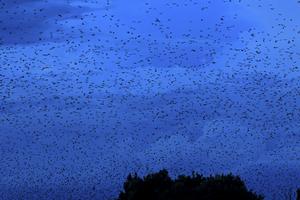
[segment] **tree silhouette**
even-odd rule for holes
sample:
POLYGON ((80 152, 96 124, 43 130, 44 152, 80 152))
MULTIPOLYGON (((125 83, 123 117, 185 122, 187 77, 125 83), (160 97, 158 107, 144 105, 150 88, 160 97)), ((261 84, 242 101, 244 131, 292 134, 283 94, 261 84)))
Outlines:
POLYGON ((296 193, 297 193, 297 196, 296 200, 300 200, 300 189, 298 189, 296 193))
POLYGON ((190 176, 180 175, 173 181, 169 176, 167 170, 162 170, 157 173, 150 174, 142 178, 141 178, 136 174, 132 175, 130 174, 124 184, 124 190, 119 195, 118 200, 242 200, 263 200, 262 196, 258 195, 253 192, 248 190, 243 181, 237 176, 233 176, 232 174, 224 175, 219 175, 207 177, 194 173, 190 176))

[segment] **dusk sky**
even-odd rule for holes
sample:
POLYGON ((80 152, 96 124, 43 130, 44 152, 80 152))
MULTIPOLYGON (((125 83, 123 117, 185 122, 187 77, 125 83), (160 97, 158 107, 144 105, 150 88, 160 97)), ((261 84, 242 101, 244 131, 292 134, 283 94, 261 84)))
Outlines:
POLYGON ((173 177, 181 173, 190 174, 193 170, 206 175, 232 172, 241 176, 249 188, 265 195, 267 200, 286 200, 286 195, 300 186, 300 1, 294 0, 75 0, 0 0, 0 199, 91 199, 108 200, 116 197, 127 175, 132 172, 142 175, 166 168, 173 177))

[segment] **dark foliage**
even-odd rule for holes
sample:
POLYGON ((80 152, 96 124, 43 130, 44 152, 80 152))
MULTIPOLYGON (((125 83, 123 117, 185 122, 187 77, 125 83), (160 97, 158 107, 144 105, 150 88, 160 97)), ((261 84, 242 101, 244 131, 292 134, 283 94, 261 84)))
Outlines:
POLYGON ((237 176, 233 176, 232 174, 226 175, 219 175, 207 177, 194 173, 190 176, 180 175, 174 181, 170 178, 166 170, 161 170, 160 172, 148 175, 142 178, 141 178, 136 174, 132 175, 130 174, 124 184, 124 191, 119 194, 118 200, 261 200, 264 198, 247 189, 243 181, 237 176))
POLYGON ((296 200, 300 200, 300 187, 297 191, 297 196, 296 200))

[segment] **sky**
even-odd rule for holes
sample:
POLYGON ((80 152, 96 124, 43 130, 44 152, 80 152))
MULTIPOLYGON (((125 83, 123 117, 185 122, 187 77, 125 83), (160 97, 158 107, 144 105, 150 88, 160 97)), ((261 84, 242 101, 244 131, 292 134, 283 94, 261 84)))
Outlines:
POLYGON ((142 0, 0 0, 0 188, 0 199, 93 199, 114 199, 122 188, 122 184, 129 173, 134 172, 143 175, 165 168, 174 176, 195 171, 206 175, 231 172, 241 176, 249 188, 265 195, 267 199, 283 199, 298 187, 300 182, 300 79, 300 23, 300 3, 295 0, 142 0))

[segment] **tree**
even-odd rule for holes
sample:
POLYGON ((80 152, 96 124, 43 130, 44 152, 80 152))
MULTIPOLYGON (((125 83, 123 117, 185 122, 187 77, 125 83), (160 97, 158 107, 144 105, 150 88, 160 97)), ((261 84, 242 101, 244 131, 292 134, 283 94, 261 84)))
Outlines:
POLYGON ((300 189, 298 189, 297 192, 297 196, 296 200, 300 200, 300 189))
POLYGON ((225 175, 219 175, 207 177, 194 173, 190 176, 180 175, 173 181, 169 176, 167 170, 162 170, 157 173, 150 174, 142 178, 141 178, 136 174, 132 175, 130 174, 124 184, 124 190, 119 195, 118 200, 201 200, 251 200, 263 200, 262 196, 258 195, 253 192, 248 190, 243 181, 237 176, 231 174, 225 175))

